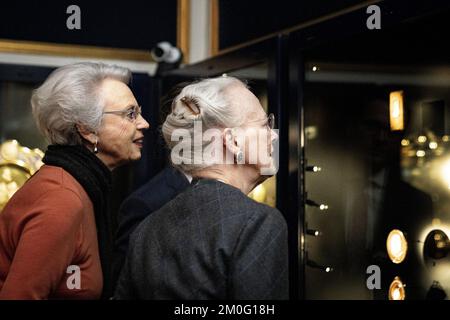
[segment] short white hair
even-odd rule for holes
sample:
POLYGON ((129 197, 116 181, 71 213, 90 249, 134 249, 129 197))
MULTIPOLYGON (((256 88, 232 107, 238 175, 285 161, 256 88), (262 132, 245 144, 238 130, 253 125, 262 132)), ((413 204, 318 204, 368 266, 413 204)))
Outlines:
POLYGON ((101 124, 103 109, 103 100, 98 90, 105 79, 113 79, 128 84, 131 78, 131 72, 127 68, 101 63, 84 62, 67 65, 59 68, 52 72, 43 84, 32 93, 31 104, 34 118, 38 128, 51 144, 68 145, 78 145, 83 143, 82 139, 75 125, 82 125, 93 132, 97 131, 101 124))
MULTIPOLYGON (((228 89, 234 86, 242 86, 247 89, 247 84, 236 78, 228 76, 223 76, 219 77, 206 79, 185 86, 180 93, 174 100, 172 104, 172 111, 167 117, 162 126, 162 132, 167 145, 171 150, 179 141, 172 141, 172 135, 175 130, 184 129, 188 131, 193 142, 194 140, 194 121, 201 121, 203 131, 214 128, 233 128, 242 125, 246 118, 246 113, 241 110, 236 104, 237 98, 231 99, 228 89)), ((179 157, 180 155, 172 154, 171 159, 174 166, 187 173, 202 169, 210 165, 206 163, 184 163, 179 157)), ((201 150, 207 149, 214 141, 202 141, 201 150)), ((196 146, 192 146, 191 153, 187 158, 194 159, 194 151, 196 146)))

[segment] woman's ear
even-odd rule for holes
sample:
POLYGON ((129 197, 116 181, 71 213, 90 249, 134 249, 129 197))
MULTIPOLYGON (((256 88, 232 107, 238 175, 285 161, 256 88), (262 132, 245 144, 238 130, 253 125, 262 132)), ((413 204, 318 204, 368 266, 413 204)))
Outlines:
POLYGON ((229 128, 226 128, 223 133, 223 143, 227 151, 229 151, 231 154, 236 155, 239 151, 240 149, 238 145, 237 141, 233 132, 233 129, 229 128))
POLYGON ((85 140, 92 144, 95 144, 97 140, 98 142, 98 137, 97 133, 87 129, 84 125, 77 124, 76 127, 77 130, 81 137, 85 140))

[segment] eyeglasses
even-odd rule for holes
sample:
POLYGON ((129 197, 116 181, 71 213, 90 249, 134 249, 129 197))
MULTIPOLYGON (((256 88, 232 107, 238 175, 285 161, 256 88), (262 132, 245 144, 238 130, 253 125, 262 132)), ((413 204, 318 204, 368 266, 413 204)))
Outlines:
POLYGON ((106 111, 102 113, 105 114, 115 114, 120 115, 130 121, 134 123, 137 119, 142 113, 142 110, 140 106, 132 106, 131 108, 123 109, 124 110, 106 111))
POLYGON ((275 127, 275 115, 272 113, 270 113, 267 118, 267 125, 269 128, 269 129, 273 130, 275 127))
POLYGON ((263 123, 261 122, 265 121, 264 125, 271 129, 271 130, 275 128, 275 117, 273 113, 270 113, 267 117, 266 119, 254 120, 247 123, 263 123))

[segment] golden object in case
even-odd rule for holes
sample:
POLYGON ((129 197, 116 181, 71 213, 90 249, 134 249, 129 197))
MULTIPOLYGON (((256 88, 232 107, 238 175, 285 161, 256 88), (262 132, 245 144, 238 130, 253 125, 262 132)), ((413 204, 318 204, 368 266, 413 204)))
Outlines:
POLYGON ((21 146, 16 140, 7 140, 0 145, 0 212, 8 201, 19 188, 43 165, 42 159, 44 154, 41 150, 37 149, 32 150, 26 147, 21 146))

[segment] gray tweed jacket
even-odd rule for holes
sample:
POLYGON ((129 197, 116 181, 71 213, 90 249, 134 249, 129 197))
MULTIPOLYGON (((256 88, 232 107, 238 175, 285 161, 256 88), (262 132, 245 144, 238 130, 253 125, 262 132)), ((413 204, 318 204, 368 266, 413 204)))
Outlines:
POLYGON ((244 195, 239 189, 215 180, 201 179, 160 209, 146 218, 132 234, 127 258, 116 289, 115 298, 122 299, 288 299, 288 259, 286 222, 278 210, 256 202, 244 195))

